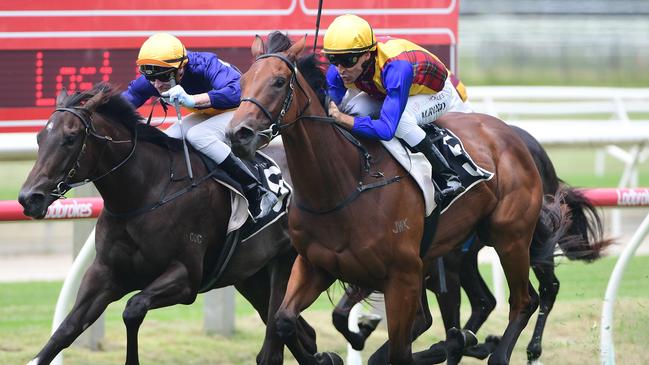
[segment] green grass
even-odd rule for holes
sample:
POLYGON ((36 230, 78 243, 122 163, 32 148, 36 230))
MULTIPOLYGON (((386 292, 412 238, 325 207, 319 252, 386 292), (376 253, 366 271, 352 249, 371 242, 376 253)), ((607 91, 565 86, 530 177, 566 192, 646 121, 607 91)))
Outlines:
MULTIPOLYGON (((187 306, 179 305, 149 312, 140 332, 141 364, 252 364, 263 339, 263 326, 257 315, 241 296, 236 296, 236 332, 232 338, 204 335, 202 331, 203 305, 202 295, 194 304, 187 306)), ((599 321, 602 300, 609 276, 615 263, 615 258, 606 258, 592 264, 587 264, 564 261, 557 268, 557 275, 561 281, 561 291, 545 332, 543 361, 549 364, 579 364, 597 362, 599 343, 599 321)), ((0 285, 0 364, 23 364, 36 354, 49 337, 54 305, 61 286, 61 282, 38 282, 34 283, 4 283, 0 285)), ((627 270, 619 290, 615 316, 615 340, 618 362, 622 364, 635 364, 648 363, 649 358, 644 349, 649 338, 645 327, 649 320, 649 256, 638 256, 633 259, 627 270)), ((106 312, 106 337, 101 351, 93 352, 77 346, 64 350, 65 365, 86 364, 115 364, 124 362, 125 336, 121 316, 126 298, 110 305, 106 312)), ((325 293, 304 314, 317 331, 319 348, 345 354, 345 341, 335 331, 330 323, 331 303, 325 293)), ((422 349, 437 341, 442 334, 440 316, 434 300, 431 296, 431 309, 436 322, 431 329, 415 343, 415 349, 422 349)), ((481 338, 491 333, 501 333, 506 323, 507 309, 496 310, 479 334, 481 338)), ((531 334, 531 321, 514 351, 512 364, 524 363, 526 346, 531 334)), ((385 327, 379 327, 363 355, 366 360, 372 350, 387 338, 385 327)), ((487 282, 491 280, 490 265, 480 265, 487 282)), ((462 313, 464 319, 469 315, 465 297, 462 313)), ((331 295, 337 300, 341 292, 338 286, 331 295)), ((483 362, 468 360, 462 363, 478 364, 483 362)))

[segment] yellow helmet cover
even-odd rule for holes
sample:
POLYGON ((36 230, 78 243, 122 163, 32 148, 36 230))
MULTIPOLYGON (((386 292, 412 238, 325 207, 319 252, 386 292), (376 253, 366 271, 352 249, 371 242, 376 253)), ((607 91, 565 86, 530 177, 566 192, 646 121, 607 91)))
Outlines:
POLYGON ((346 14, 337 17, 328 28, 325 34, 324 39, 323 53, 328 54, 359 53, 376 50, 376 38, 370 25, 366 20, 355 15, 346 14))
POLYGON ((136 63, 138 65, 155 65, 165 67, 181 68, 187 60, 185 47, 179 39, 172 35, 167 33, 157 33, 148 38, 141 46, 136 63))

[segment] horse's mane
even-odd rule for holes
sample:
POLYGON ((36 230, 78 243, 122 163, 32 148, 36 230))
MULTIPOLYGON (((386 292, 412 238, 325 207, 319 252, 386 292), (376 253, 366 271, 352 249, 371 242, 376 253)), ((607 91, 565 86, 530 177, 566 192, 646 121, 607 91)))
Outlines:
MULTIPOLYGON (((325 73, 325 63, 320 60, 317 54, 313 53, 308 54, 300 57, 297 61, 298 69, 309 85, 317 95, 320 102, 324 109, 327 110, 325 103, 325 99, 327 94, 327 83, 325 73)), ((287 35, 279 31, 275 31, 270 33, 267 39, 267 49, 266 54, 283 52, 289 49, 293 43, 287 35)))
POLYGON ((140 115, 132 104, 121 95, 111 84, 101 82, 95 85, 92 89, 82 92, 77 92, 68 96, 63 102, 63 107, 70 107, 81 106, 91 98, 101 92, 108 94, 109 97, 105 103, 97 106, 98 107, 94 110, 108 120, 120 123, 130 131, 133 131, 137 127, 138 140, 149 142, 165 147, 169 147, 175 150, 181 148, 180 141, 169 137, 163 132, 154 126, 143 123, 144 118, 140 115))

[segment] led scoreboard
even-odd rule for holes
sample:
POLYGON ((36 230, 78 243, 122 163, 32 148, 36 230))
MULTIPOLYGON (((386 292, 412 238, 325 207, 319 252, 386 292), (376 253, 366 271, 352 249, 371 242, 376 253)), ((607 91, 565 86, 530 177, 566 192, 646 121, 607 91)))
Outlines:
MULTIPOLYGON (((214 51, 222 59, 246 70, 251 63, 250 46, 255 35, 265 36, 272 30, 287 32, 293 39, 307 34, 307 44, 313 47, 318 0, 249 0, 244 2, 187 0, 181 4, 156 2, 136 3, 130 0, 61 0, 57 1, 35 0, 27 2, 1 2, 0 8, 0 132, 36 131, 42 127, 53 109, 58 92, 64 88, 70 91, 86 90, 99 81, 108 82, 123 90, 137 74, 135 63, 139 47, 148 36, 154 33, 164 31, 178 36, 191 51, 214 51)), ((318 46, 321 46, 323 33, 335 16, 347 13, 354 13, 367 19, 373 26, 377 35, 388 35, 410 39, 433 51, 454 70, 457 39, 457 0, 359 0, 352 3, 342 0, 329 0, 324 2, 318 46)))

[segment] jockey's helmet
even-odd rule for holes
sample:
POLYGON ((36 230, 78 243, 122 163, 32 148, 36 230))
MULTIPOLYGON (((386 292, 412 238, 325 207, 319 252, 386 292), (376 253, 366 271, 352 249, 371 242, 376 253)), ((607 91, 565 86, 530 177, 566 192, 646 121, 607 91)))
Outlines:
POLYGON ((355 15, 347 14, 336 17, 328 28, 325 34, 324 39, 323 53, 328 55, 335 54, 363 53, 368 51, 372 51, 376 49, 376 38, 372 28, 368 22, 362 18, 355 15))
POLYGON ((179 39, 172 35, 167 33, 157 33, 148 38, 141 46, 136 63, 140 68, 140 72, 146 76, 157 75, 155 74, 166 73, 181 68, 187 63, 187 56, 185 47, 179 39))

